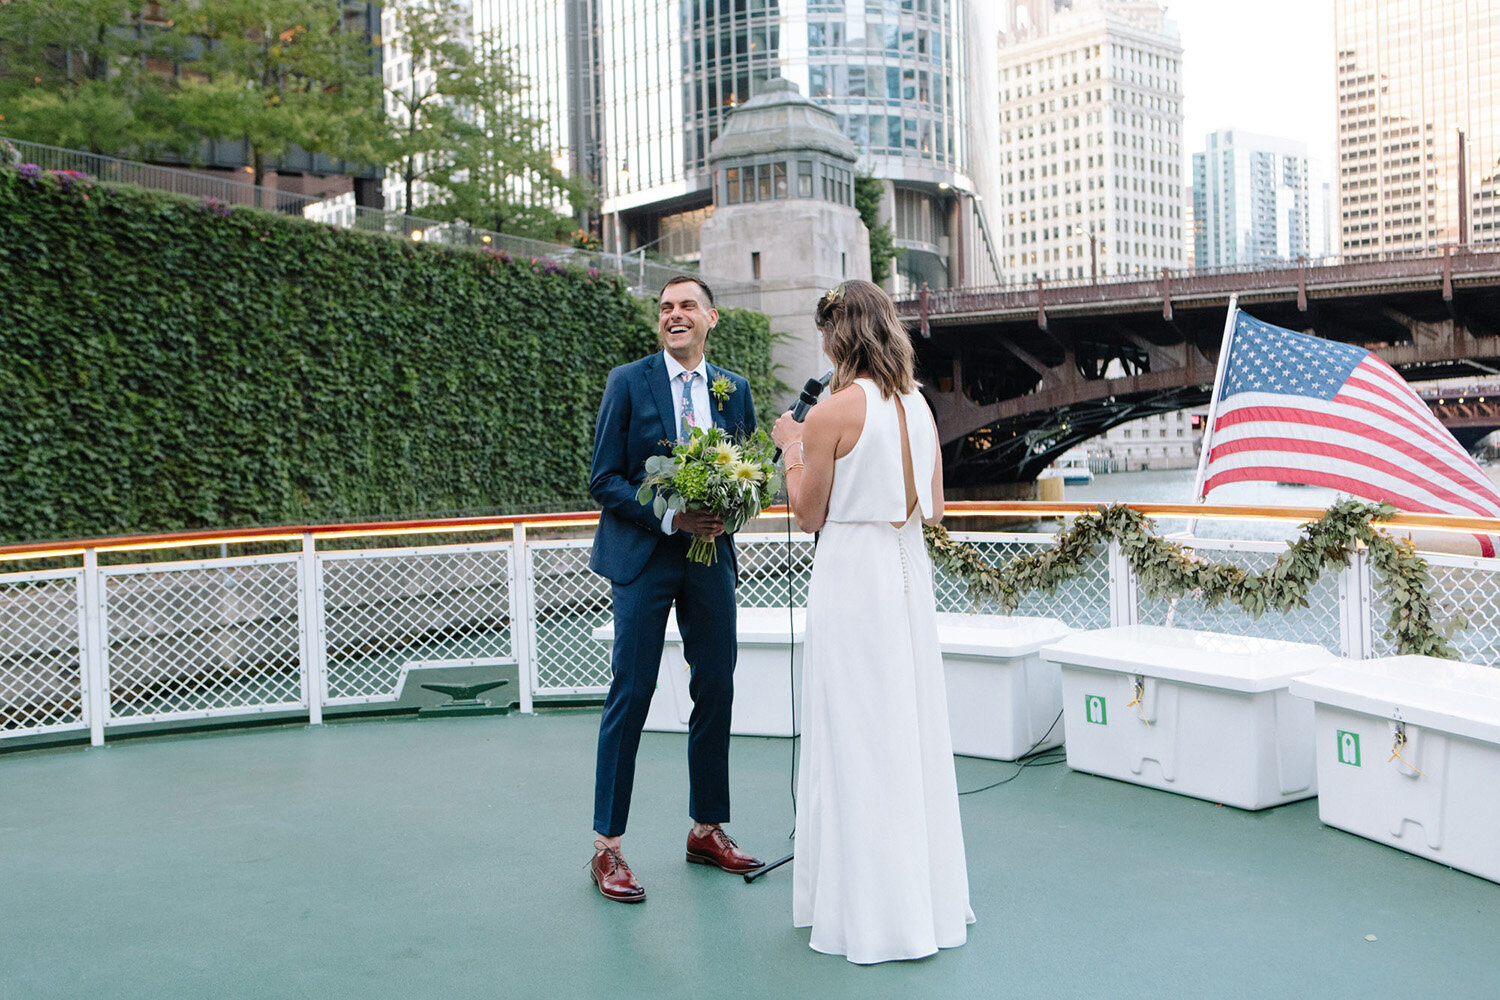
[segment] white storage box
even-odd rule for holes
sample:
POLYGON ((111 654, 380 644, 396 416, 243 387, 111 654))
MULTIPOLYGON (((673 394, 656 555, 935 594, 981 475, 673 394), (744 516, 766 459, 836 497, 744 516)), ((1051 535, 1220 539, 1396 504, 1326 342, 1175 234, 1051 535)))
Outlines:
MULTIPOLYGON (((737 612, 738 651, 731 730, 734 735, 793 736, 799 732, 796 708, 800 701, 805 609, 767 608, 752 609, 740 608, 737 612)), ((651 731, 686 733, 693 705, 689 690, 689 672, 674 614, 669 616, 657 687, 644 728, 651 731)), ((593 638, 612 645, 614 638, 613 622, 595 628, 593 638)))
POLYGON ((1322 822, 1500 883, 1500 727, 1500 673, 1495 668, 1420 656, 1403 656, 1361 661, 1344 661, 1292 681, 1292 694, 1315 701, 1319 812, 1322 822))
POLYGON ((937 616, 946 682, 953 747, 956 754, 1012 761, 1031 751, 1062 745, 1064 738, 1059 666, 1042 658, 1040 650, 1075 631, 1054 618, 944 613, 937 616))
POLYGON ((1059 663, 1067 729, 1067 761, 1071 768, 1253 810, 1317 795, 1311 705, 1290 695, 1286 687, 1293 677, 1337 661, 1333 653, 1314 645, 1200 631, 1136 625, 1078 633, 1042 650, 1042 656, 1059 663))

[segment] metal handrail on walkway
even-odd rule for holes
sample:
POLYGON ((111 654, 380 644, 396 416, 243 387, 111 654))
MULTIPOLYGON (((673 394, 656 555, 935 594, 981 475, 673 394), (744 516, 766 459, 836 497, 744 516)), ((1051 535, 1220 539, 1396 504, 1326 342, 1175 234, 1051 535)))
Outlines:
MULTIPOLYGON (((1015 279, 988 286, 969 286, 927 290, 929 309, 941 309, 940 303, 951 301, 958 297, 977 297, 1011 295, 1035 296, 1039 287, 1044 293, 1063 290, 1099 288, 1102 294, 1124 286, 1139 285, 1149 292, 1159 288, 1164 280, 1174 283, 1197 278, 1255 275, 1282 276, 1291 275, 1294 286, 1297 274, 1342 266, 1378 264, 1441 259, 1444 254, 1478 256, 1500 252, 1500 240, 1457 245, 1449 243, 1416 248, 1361 254, 1338 254, 1290 259, 1264 260, 1251 264, 1211 266, 1164 267, 1127 273, 1101 274, 1097 277, 1057 278, 1024 280, 1015 279)), ((899 298, 897 307, 912 310, 921 299, 920 292, 899 298)))
MULTIPOLYGON (((87 738, 100 745, 108 732, 263 716, 302 717, 319 724, 327 712, 366 711, 404 701, 411 674, 430 669, 516 672, 519 707, 529 713, 537 701, 602 696, 609 679, 607 650, 593 633, 611 620, 609 584, 588 568, 595 511, 543 514, 284 526, 120 536, 0 546, 0 565, 60 560, 74 565, 0 574, 0 742, 87 738), (406 537, 406 547, 335 548, 335 540, 406 537), (274 542, 295 543, 289 552, 229 555, 230 547, 274 542), (223 545, 218 558, 182 559, 183 549, 223 545), (145 561, 101 566, 100 555, 125 552, 145 561)), ((1209 608, 1190 596, 1172 600, 1143 597, 1119 545, 1112 545, 1054 593, 1028 593, 1015 614, 1052 616, 1081 629, 1138 622, 1200 628, 1313 642, 1355 658, 1387 654, 1382 603, 1363 552, 1352 553, 1347 568, 1316 583, 1304 608, 1253 619, 1235 609, 1209 608)), ((786 526, 782 507, 737 535, 741 608, 804 606, 815 540, 786 526)), ((1453 644, 1472 662, 1500 664, 1500 560, 1434 553, 1427 555, 1437 602, 1461 626, 1453 644)), ((1052 545, 1058 521, 1096 509, 1098 504, 970 501, 947 504, 951 525, 1006 520, 1002 530, 953 531, 993 564, 1052 545)), ((1206 537, 1201 526, 1278 521, 1291 525, 1321 517, 1322 509, 1179 504, 1133 504, 1147 516, 1195 523, 1200 530, 1171 537, 1216 560, 1264 571, 1285 548, 1285 541, 1206 537)), ((1500 520, 1403 514, 1384 525, 1397 530, 1500 534, 1500 520)), ((963 581, 939 569, 933 581, 942 612, 993 613, 998 607, 971 598, 963 581)))

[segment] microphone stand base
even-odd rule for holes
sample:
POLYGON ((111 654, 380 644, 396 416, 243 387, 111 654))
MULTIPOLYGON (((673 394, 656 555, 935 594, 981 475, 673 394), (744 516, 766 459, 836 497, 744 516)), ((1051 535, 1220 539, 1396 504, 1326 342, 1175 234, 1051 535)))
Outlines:
POLYGON ((753 872, 743 875, 744 880, 747 884, 751 884, 762 876, 794 859, 794 854, 789 854, 784 857, 761 868, 753 872))

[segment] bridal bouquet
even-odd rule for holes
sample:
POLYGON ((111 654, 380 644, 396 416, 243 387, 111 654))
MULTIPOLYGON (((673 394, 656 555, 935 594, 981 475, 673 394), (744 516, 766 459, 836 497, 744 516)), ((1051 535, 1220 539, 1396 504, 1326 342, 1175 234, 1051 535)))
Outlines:
MULTIPOLYGON (((770 506, 780 487, 780 474, 772 459, 775 447, 764 430, 737 444, 720 428, 693 428, 689 441, 676 445, 671 456, 651 456, 645 464, 646 475, 636 498, 643 504, 652 504, 656 517, 663 518, 667 511, 704 510, 721 516, 726 532, 736 532, 748 519, 770 506)), ((717 556, 713 537, 697 535, 688 552, 689 559, 711 565, 717 556)))

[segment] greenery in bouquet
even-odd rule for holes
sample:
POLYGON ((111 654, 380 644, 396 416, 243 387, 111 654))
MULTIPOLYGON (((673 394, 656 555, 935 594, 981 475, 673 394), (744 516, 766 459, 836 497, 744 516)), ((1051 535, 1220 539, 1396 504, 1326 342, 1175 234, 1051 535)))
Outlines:
MULTIPOLYGON (((720 428, 694 428, 688 441, 675 445, 671 456, 653 456, 647 459, 644 479, 636 498, 643 504, 651 504, 658 519, 669 511, 709 511, 719 516, 730 534, 771 505, 781 486, 781 474, 772 460, 774 444, 763 430, 737 443, 720 428)), ((697 535, 688 552, 690 558, 704 564, 713 564, 717 554, 713 537, 697 535)))

